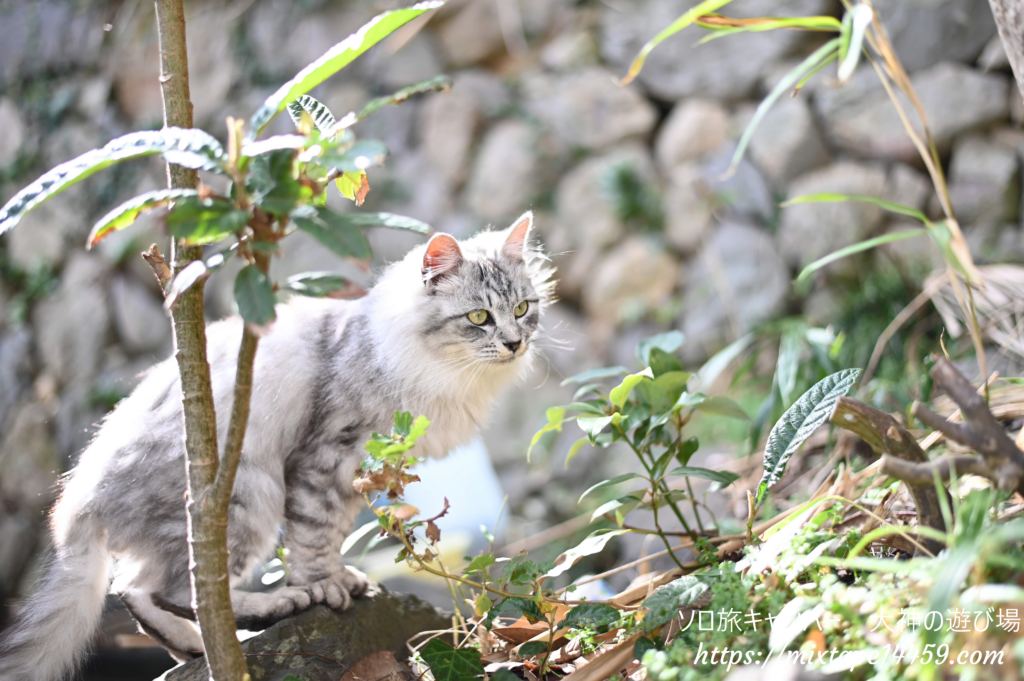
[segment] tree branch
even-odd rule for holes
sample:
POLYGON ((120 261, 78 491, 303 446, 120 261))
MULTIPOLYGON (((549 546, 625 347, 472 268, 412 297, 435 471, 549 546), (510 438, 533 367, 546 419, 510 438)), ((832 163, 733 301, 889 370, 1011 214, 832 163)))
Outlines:
MULTIPOLYGON (((838 402, 831 418, 833 424, 850 431, 862 438, 876 453, 894 456, 913 465, 927 465, 928 459, 914 437, 890 415, 853 398, 841 397, 838 402)), ((907 481, 907 486, 914 499, 920 524, 945 532, 946 528, 939 503, 938 492, 930 476, 926 484, 907 481)), ((941 543, 922 537, 923 546, 934 555, 942 549, 941 543)))
MULTIPOLYGON (((221 681, 240 681, 248 678, 246 662, 235 634, 235 624, 229 593, 226 514, 218 517, 211 495, 218 468, 216 418, 205 332, 204 285, 200 280, 180 296, 173 310, 174 341, 181 380, 185 434, 190 559, 193 594, 211 678, 221 681)), ((164 126, 191 128, 193 124, 189 85, 184 13, 182 0, 155 0, 159 38, 161 65, 160 81, 164 110, 164 126)), ((202 247, 175 241, 171 246, 174 274, 202 256, 202 247)), ((168 179, 170 188, 194 188, 199 184, 196 171, 168 164, 168 179)))
POLYGON ((896 478, 910 485, 934 485, 935 473, 942 482, 948 482, 954 469, 957 475, 971 474, 995 480, 994 474, 981 458, 970 456, 945 456, 932 463, 914 463, 899 459, 885 454, 881 459, 880 472, 885 475, 896 478))
POLYGON ((982 455, 986 466, 992 473, 1000 488, 1006 491, 1017 490, 1024 493, 1024 453, 1016 445, 990 411, 984 398, 977 393, 972 385, 943 357, 935 365, 930 373, 936 384, 946 392, 960 408, 965 423, 949 422, 924 405, 915 401, 911 410, 912 414, 926 425, 945 434, 948 439, 968 447, 982 455))

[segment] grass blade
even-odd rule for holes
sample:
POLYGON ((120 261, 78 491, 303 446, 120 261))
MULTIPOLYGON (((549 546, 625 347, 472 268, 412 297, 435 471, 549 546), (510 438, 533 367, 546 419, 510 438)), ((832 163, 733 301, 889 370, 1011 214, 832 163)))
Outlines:
POLYGON ((856 253, 871 249, 879 245, 921 236, 927 233, 925 229, 920 230, 909 230, 893 232, 857 243, 838 250, 811 263, 804 268, 796 279, 796 283, 802 282, 814 272, 830 263, 856 253))

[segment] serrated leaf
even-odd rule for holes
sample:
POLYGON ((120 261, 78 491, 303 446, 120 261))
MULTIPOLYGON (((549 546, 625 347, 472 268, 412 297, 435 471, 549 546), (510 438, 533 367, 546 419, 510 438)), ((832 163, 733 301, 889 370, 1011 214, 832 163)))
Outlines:
POLYGON ((528 617, 538 620, 544 619, 543 615, 535 603, 531 600, 520 597, 508 597, 493 607, 489 611, 485 620, 485 626, 490 629, 495 618, 500 614, 510 612, 519 612, 528 617))
POLYGON ((456 649, 441 639, 433 638, 420 650, 420 654, 429 667, 435 681, 471 681, 483 676, 484 670, 481 660, 481 654, 479 650, 467 647, 456 649))
POLYGON ((308 233, 341 257, 351 257, 364 260, 371 256, 371 250, 365 235, 357 228, 357 221, 352 220, 352 214, 340 214, 326 208, 306 205, 291 212, 291 218, 299 228, 308 233))
POLYGON ((289 102, 293 102, 342 69, 371 47, 400 27, 426 12, 441 6, 443 2, 422 2, 410 8, 381 13, 363 26, 358 31, 334 46, 319 58, 304 68, 292 79, 283 85, 265 101, 263 105, 253 116, 250 123, 249 139, 255 139, 266 126, 289 102))
POLYGON ((264 326, 275 319, 275 296, 268 277, 252 263, 243 268, 236 277, 234 288, 234 295, 240 314, 245 321, 260 326, 264 326))
POLYGON ((335 117, 326 105, 311 96, 303 94, 287 105, 288 113, 296 127, 301 130, 302 112, 307 113, 318 131, 324 134, 333 133, 336 122, 335 117))
POLYGON ((603 378, 614 377, 629 373, 628 369, 620 366, 615 367, 599 368, 592 369, 565 379, 561 383, 562 386, 577 383, 583 383, 603 378))
POLYGON ((679 608, 693 603, 708 587, 697 578, 688 575, 656 589, 649 598, 645 600, 642 606, 647 612, 642 620, 641 627, 645 633, 651 633, 659 627, 667 623, 678 614, 679 608))
POLYGON ((583 603, 570 610, 565 619, 559 624, 559 628, 574 628, 579 629, 583 628, 594 629, 612 625, 621 618, 619 611, 610 605, 603 603, 583 603))
POLYGON ((764 473, 757 489, 756 502, 761 505, 768 489, 780 479, 791 456, 814 431, 828 420, 839 398, 846 395, 854 386, 860 373, 861 369, 847 369, 828 376, 813 386, 796 401, 783 415, 770 432, 765 448, 764 461, 764 473))
POLYGON ((636 354, 641 366, 645 367, 650 364, 650 355, 652 350, 656 348, 666 353, 672 353, 682 345, 685 339, 684 335, 678 331, 674 330, 642 340, 638 344, 636 350, 636 354))
POLYGON ((16 194, 0 210, 0 235, 18 223, 22 216, 37 205, 99 171, 122 161, 160 154, 173 163, 191 168, 225 172, 227 158, 221 145, 216 139, 201 130, 170 127, 157 131, 136 132, 114 139, 103 147, 85 153, 52 169, 16 194))
POLYGON ((724 487, 729 485, 742 476, 728 471, 716 471, 699 467, 680 466, 667 473, 666 477, 680 476, 683 477, 692 477, 704 479, 718 483, 724 487))
POLYGON ((289 277, 281 288, 309 297, 328 297, 338 292, 346 289, 350 282, 346 277, 330 272, 306 272, 289 277))
POLYGON ((612 538, 628 531, 626 530, 598 530, 591 534, 578 545, 562 553, 556 560, 556 566, 546 573, 546 577, 555 577, 564 573, 583 557, 600 552, 612 538))
POLYGON ((627 375, 618 386, 612 389, 609 394, 609 399, 613 405, 617 407, 621 410, 626 400, 636 385, 645 379, 649 379, 654 378, 649 367, 638 373, 627 375))
POLYGON ((198 191, 194 189, 164 189, 147 192, 137 196, 123 203, 106 214, 94 225, 87 240, 87 249, 90 249, 113 232, 126 228, 135 222, 141 213, 167 205, 180 198, 198 196, 198 191))

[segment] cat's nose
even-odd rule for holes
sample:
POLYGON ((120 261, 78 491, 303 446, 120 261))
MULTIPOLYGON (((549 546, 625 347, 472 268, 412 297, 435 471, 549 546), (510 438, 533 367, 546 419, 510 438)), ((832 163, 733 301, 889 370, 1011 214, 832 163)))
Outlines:
POLYGON ((508 341, 503 341, 503 343, 513 354, 519 349, 522 344, 522 340, 519 340, 510 342, 508 341))

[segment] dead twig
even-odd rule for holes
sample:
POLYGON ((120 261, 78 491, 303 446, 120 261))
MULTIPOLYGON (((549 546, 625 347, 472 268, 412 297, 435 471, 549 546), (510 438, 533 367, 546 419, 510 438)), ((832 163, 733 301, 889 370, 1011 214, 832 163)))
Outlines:
POLYGON ((166 291, 173 277, 173 273, 167 264, 164 257, 160 252, 156 243, 154 243, 145 251, 141 255, 151 267, 159 283, 161 290, 166 291))
POLYGON ((995 475, 982 458, 971 456, 945 456, 932 463, 911 463, 885 454, 882 458, 880 470, 882 474, 896 478, 908 484, 925 485, 934 485, 935 473, 942 482, 948 482, 954 472, 958 475, 969 474, 981 476, 996 482, 995 475))

